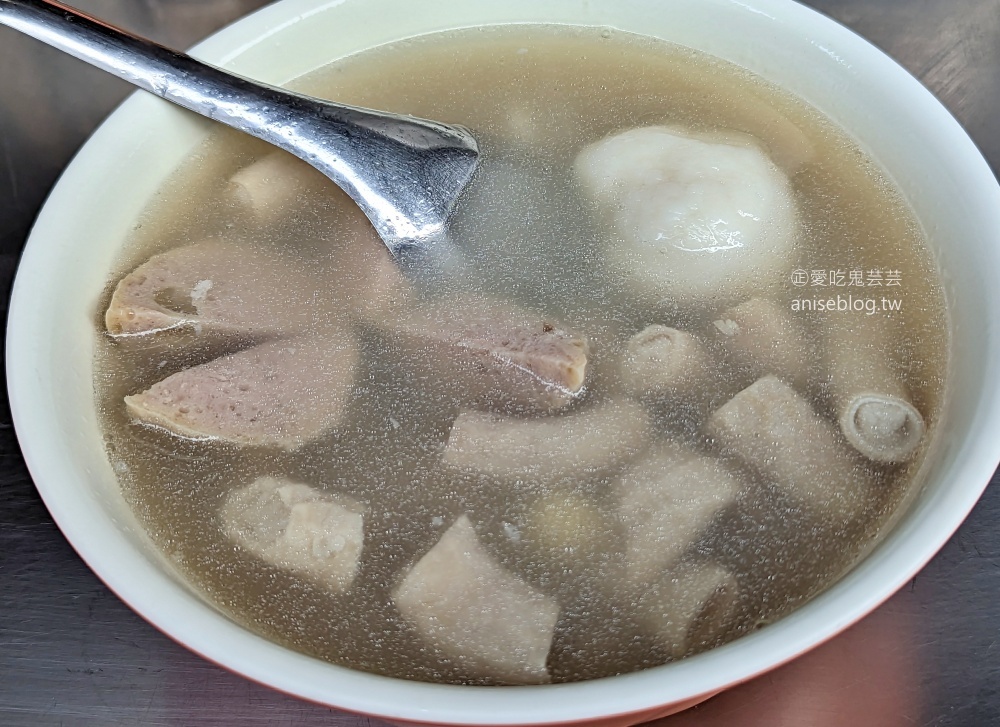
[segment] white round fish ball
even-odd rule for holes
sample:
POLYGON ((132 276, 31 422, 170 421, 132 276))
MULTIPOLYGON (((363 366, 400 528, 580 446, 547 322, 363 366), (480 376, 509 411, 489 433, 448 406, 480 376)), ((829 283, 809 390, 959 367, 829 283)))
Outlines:
POLYGON ((784 279, 794 262, 797 227, 796 207, 788 178, 749 136, 738 134, 699 135, 660 126, 634 129, 605 138, 585 148, 575 160, 575 172, 584 190, 612 226, 616 238, 608 248, 608 263, 622 275, 636 297, 647 302, 716 300, 741 298, 784 279))

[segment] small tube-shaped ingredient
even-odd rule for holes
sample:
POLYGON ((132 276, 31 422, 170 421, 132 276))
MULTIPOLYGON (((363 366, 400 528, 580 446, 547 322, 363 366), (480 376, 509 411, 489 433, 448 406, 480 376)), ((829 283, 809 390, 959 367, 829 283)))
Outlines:
POLYGON ((913 456, 923 438, 925 427, 923 417, 914 405, 894 365, 891 350, 895 340, 883 322, 867 318, 862 321, 852 320, 849 326, 836 321, 827 327, 824 344, 831 393, 841 430, 849 443, 868 459, 883 463, 903 462, 913 456))
POLYGON ((809 507, 835 521, 847 521, 856 515, 864 505, 869 486, 851 453, 833 426, 818 415, 807 401, 792 388, 773 376, 766 376, 743 390, 711 415, 706 430, 725 455, 733 455, 809 507))
POLYGON ((460 665, 468 678, 487 678, 506 684, 543 683, 551 680, 546 664, 559 611, 556 601, 533 588, 522 579, 504 569, 482 546, 468 518, 462 515, 435 546, 408 572, 392 595, 393 602, 403 617, 432 645, 460 665))
POLYGON ((696 393, 713 380, 715 367, 703 343, 691 333, 661 325, 650 325, 629 339, 619 367, 620 380, 627 393, 639 397, 667 395, 672 397, 691 395, 696 393))
POLYGON ((716 564, 684 565, 667 574, 639 599, 638 610, 639 619, 654 636, 661 646, 675 658, 712 646, 725 631, 732 626, 737 609, 738 584, 732 573, 716 564))
POLYGON ((464 412, 454 421, 443 457, 445 465, 466 471, 509 479, 532 478, 549 481, 565 476, 593 474, 614 467, 641 451, 648 443, 650 423, 648 415, 640 405, 626 400, 612 401, 568 415, 534 419, 504 417, 478 412, 464 412))
POLYGON ((235 172, 230 179, 231 188, 238 204, 255 215, 259 221, 268 222, 278 219, 299 201, 303 195, 312 190, 321 189, 325 184, 333 188, 333 182, 307 163, 284 151, 274 151, 235 172))
POLYGON ((811 356, 807 339, 799 326, 786 311, 773 301, 761 298, 752 298, 726 310, 712 323, 710 330, 723 344, 736 363, 748 369, 755 378, 772 374, 797 386, 802 386, 806 383, 809 373, 808 367, 811 356))
POLYGON ((221 334, 259 340, 302 330, 329 317, 332 313, 323 305, 325 298, 318 294, 323 287, 308 274, 296 269, 273 253, 214 239, 173 249, 154 256, 120 281, 104 318, 108 332, 116 336, 148 335, 172 329, 187 328, 202 334, 221 334))
POLYGON ((348 590, 356 575, 363 544, 363 506, 348 497, 330 495, 304 484, 278 478, 261 477, 247 487, 231 492, 226 499, 220 512, 223 531, 231 541, 272 565, 298 573, 336 592, 348 590))
POLYGON ((418 376, 440 381, 461 405, 527 412, 543 412, 562 408, 583 394, 588 351, 587 340, 544 316, 518 309, 507 304, 470 297, 458 297, 445 300, 384 321, 381 328, 400 351, 401 366, 418 376))
POLYGON ((125 398, 128 411, 136 419, 188 438, 227 441, 244 445, 270 446, 293 450, 337 425, 345 413, 351 393, 358 354, 352 335, 348 331, 330 329, 321 334, 313 334, 269 342, 174 374, 145 391, 125 398))
POLYGON ((740 489, 740 482, 720 461, 676 445, 664 444, 649 452, 625 472, 612 488, 627 535, 626 569, 629 583, 640 590, 657 581, 663 572, 677 562, 689 546, 694 543, 719 512, 734 502, 740 489))

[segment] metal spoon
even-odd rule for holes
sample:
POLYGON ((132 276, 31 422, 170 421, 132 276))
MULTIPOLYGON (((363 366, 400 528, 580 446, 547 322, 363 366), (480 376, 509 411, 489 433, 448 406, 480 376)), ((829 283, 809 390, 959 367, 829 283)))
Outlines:
POLYGON ((58 3, 41 0, 0 0, 0 22, 116 75, 141 88, 178 105, 269 142, 314 166, 347 192, 364 211, 395 258, 410 250, 421 252, 444 237, 445 225, 456 200, 475 172, 479 145, 467 129, 427 120, 336 104, 262 84, 224 71, 114 27, 58 3))

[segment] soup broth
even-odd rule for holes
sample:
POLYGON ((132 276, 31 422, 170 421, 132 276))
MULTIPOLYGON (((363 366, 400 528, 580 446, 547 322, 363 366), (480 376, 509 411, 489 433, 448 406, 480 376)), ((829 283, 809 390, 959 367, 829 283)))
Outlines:
MULTIPOLYGON (((735 66, 681 47, 602 28, 506 26, 463 30, 399 42, 343 59, 293 84, 299 90, 342 102, 468 125, 480 140, 484 155, 475 182, 461 202, 450 233, 470 263, 444 299, 498 300, 554 322, 588 342, 585 383, 559 412, 529 412, 508 404, 469 405, 465 393, 410 368, 411 353, 386 331, 411 312, 390 302, 348 325, 358 350, 336 425, 296 446, 256 446, 177 434, 139 421, 122 401, 178 372, 260 344, 256 335, 211 336, 195 327, 137 336, 108 336, 103 318, 119 280, 153 255, 207 239, 246 249, 246 266, 278 303, 303 290, 317 331, 342 315, 339 291, 368 277, 333 254, 352 235, 375 245, 361 213, 331 183, 304 187, 263 216, 233 191, 232 176, 274 152, 255 140, 220 129, 169 180, 136 225, 102 301, 95 385, 109 454, 125 496, 153 538, 185 577, 235 621, 290 648, 354 668, 410 679, 482 685, 518 681, 460 659, 461 646, 434 643, 401 605, 409 573, 459 521, 468 523, 490 561, 558 610, 542 682, 588 679, 650 667, 729 641, 788 613, 829 586, 884 534, 894 511, 915 487, 941 403, 948 337, 942 289, 915 218, 876 165, 848 136, 812 108, 735 66), (578 167, 582 150, 620 132, 652 126, 702 139, 751 138, 787 180, 796 213, 793 260, 754 295, 713 293, 693 298, 639 294, 606 252, 621 236, 588 198, 578 167), (355 576, 343 589, 269 561, 228 536, 222 514, 228 497, 262 477, 281 478, 356 504, 363 512, 363 545, 355 576), (840 428, 842 378, 878 369, 880 355, 926 428, 916 452, 899 457, 862 452, 840 428), (579 429, 601 433, 587 453, 613 439, 603 460, 543 473, 516 443, 493 464, 455 464, 454 426, 485 427, 488 448, 498 428, 588 415, 579 429), (827 438, 837 467, 809 460, 801 477, 783 451, 757 462, 733 427, 772 432, 739 397, 766 394, 827 438), (709 373, 683 391, 629 384, 629 370, 644 375, 636 347, 661 340, 678 347, 688 334, 709 373), (682 486, 670 524, 672 554, 637 568, 661 541, 633 537, 651 506, 627 506, 660 457, 682 486), (792 322, 757 348, 736 345, 743 320, 767 309, 792 322), (865 492, 859 505, 824 492, 821 470, 835 472, 865 492), (704 501, 701 472, 726 481, 724 493, 704 501), (275 268, 256 262, 259 251, 273 251, 285 263, 275 268), (679 637, 666 615, 692 611, 679 637), (747 298, 767 300, 765 308, 738 308, 747 298), (767 357, 777 350, 797 352, 785 361, 767 357), (622 434, 640 419, 645 432, 622 434), (687 511, 698 512, 695 527, 684 522, 687 511), (791 324, 800 348, 787 347, 791 324)), ((159 302, 183 313, 188 302, 159 302)), ((195 293, 212 294, 207 276, 195 293)), ((851 414, 863 426, 866 409, 851 414)))

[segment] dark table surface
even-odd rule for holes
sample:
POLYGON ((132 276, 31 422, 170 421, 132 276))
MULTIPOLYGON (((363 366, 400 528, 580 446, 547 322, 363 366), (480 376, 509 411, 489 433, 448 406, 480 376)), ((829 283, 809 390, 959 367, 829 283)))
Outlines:
MULTIPOLYGON (((0 725, 355 725, 374 722, 285 697, 204 662, 152 628, 113 596, 82 563, 57 529, 35 491, 20 454, 5 399, 0 406, 0 725)), ((1000 486, 988 490, 966 523, 925 570, 878 611, 845 634, 794 663, 722 695, 693 710, 661 721, 663 727, 735 725, 746 727, 1000 726, 1000 530, 1000 486)), ((0 27, 0 282, 3 305, 27 232, 48 190, 81 142, 131 89, 122 82, 0 27)), ((994 168, 1000 171, 1000 0, 807 0, 807 4, 837 19, 884 49, 924 82, 962 122, 994 168)), ((264 4, 261 0, 77 0, 78 7, 175 47, 187 47, 222 25, 264 4)))

